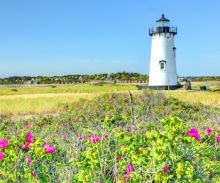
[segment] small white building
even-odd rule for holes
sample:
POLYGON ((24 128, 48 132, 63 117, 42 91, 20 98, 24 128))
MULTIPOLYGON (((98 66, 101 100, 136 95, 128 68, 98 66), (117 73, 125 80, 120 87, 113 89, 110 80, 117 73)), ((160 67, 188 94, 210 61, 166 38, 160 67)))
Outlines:
POLYGON ((176 27, 172 27, 170 26, 170 22, 163 14, 160 19, 156 21, 156 28, 152 28, 149 30, 149 34, 152 38, 151 53, 150 61, 149 80, 149 87, 155 89, 174 89, 179 87, 178 83, 177 82, 176 61, 176 48, 174 44, 174 38, 177 33, 177 29, 176 27))

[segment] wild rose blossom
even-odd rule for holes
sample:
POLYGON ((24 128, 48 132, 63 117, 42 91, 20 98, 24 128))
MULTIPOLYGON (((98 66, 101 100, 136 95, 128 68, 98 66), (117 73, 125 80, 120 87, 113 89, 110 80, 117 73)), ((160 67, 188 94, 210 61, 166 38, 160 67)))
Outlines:
POLYGON ((100 141, 100 139, 98 135, 92 135, 90 138, 90 142, 94 144, 95 144, 100 141))
POLYGON ((34 142, 33 135, 31 132, 29 132, 26 134, 25 145, 24 143, 23 148, 25 151, 29 151, 30 149, 30 144, 32 144, 34 142))
POLYGON ((25 151, 29 151, 30 149, 30 144, 26 143, 23 147, 23 148, 25 151))
POLYGON ((188 136, 189 136, 195 139, 195 140, 200 141, 201 137, 199 134, 197 129, 196 128, 192 128, 192 129, 188 131, 188 136))
POLYGON ((194 139, 198 141, 202 140, 201 139, 201 136, 198 134, 194 136, 194 139))
POLYGON ((196 128, 192 128, 192 129, 188 131, 188 135, 192 137, 196 135, 197 133, 198 135, 198 130, 196 128))
POLYGON ((30 156, 26 156, 25 161, 27 165, 30 165, 31 161, 30 156))
POLYGON ((44 147, 44 151, 49 154, 54 154, 55 152, 55 148, 49 145, 50 144, 45 144, 44 147))
POLYGON ((216 141, 219 142, 220 142, 220 135, 218 136, 216 136, 216 141))
POLYGON ((164 174, 165 173, 169 173, 170 172, 170 168, 167 164, 166 166, 164 166, 162 170, 164 174))
POLYGON ((29 132, 26 134, 26 141, 25 139, 26 143, 33 143, 34 142, 33 138, 33 134, 29 132))
POLYGON ((133 165, 129 164, 126 169, 126 173, 124 175, 125 180, 126 179, 130 179, 131 178, 130 173, 134 171, 134 169, 133 165))
POLYGON ((127 132, 131 132, 132 130, 132 128, 130 127, 128 127, 124 130, 127 132))
POLYGON ((9 143, 8 140, 2 139, 0 141, 0 148, 6 148, 7 147, 9 143))
POLYGON ((0 160, 3 160, 5 158, 4 153, 0 152, 0 160))
POLYGON ((211 135, 213 132, 213 130, 209 128, 208 128, 205 133, 207 134, 205 135, 211 135))
POLYGON ((63 128, 64 127, 68 126, 69 123, 66 121, 62 123, 63 128))
POLYGON ((126 173, 129 174, 134 171, 134 169, 133 165, 129 164, 126 169, 126 173))
POLYGON ((38 175, 34 172, 33 172, 30 174, 34 177, 36 177, 38 175))

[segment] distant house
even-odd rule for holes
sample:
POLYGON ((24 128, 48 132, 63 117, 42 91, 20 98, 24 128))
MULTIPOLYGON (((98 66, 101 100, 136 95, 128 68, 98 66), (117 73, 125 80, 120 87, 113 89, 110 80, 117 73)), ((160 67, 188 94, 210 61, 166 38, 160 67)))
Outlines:
POLYGON ((93 84, 97 84, 103 82, 99 80, 92 80, 88 83, 93 84))
POLYGON ((25 84, 30 85, 36 85, 37 84, 37 80, 33 78, 31 80, 27 81, 27 83, 25 84))
POLYGON ((56 83, 63 84, 65 83, 63 78, 56 77, 58 78, 55 78, 56 83))
POLYGON ((187 79, 185 77, 178 77, 178 82, 183 82, 187 79))

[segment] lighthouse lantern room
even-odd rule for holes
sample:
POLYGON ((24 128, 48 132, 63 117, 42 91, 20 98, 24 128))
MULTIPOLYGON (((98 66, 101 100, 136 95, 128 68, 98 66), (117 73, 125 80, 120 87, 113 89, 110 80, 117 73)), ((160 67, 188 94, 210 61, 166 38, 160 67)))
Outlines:
POLYGON ((151 53, 150 61, 149 82, 149 87, 155 89, 175 89, 179 87, 178 83, 177 82, 176 61, 176 48, 174 44, 174 37, 177 33, 177 29, 176 27, 172 27, 170 26, 170 22, 163 14, 160 19, 156 21, 156 28, 153 28, 149 29, 149 34, 152 38, 151 53))

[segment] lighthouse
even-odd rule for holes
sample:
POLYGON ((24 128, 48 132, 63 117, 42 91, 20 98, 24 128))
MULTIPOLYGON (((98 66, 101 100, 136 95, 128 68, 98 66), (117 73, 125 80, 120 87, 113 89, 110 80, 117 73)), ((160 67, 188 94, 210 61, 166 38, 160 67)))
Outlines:
POLYGON ((175 89, 179 87, 178 83, 177 82, 176 61, 176 48, 174 44, 174 38, 177 33, 177 29, 176 27, 172 27, 171 28, 169 19, 165 18, 164 14, 162 17, 156 21, 156 27, 152 28, 149 29, 149 34, 152 38, 151 53, 150 60, 149 81, 149 87, 155 89, 175 89))

